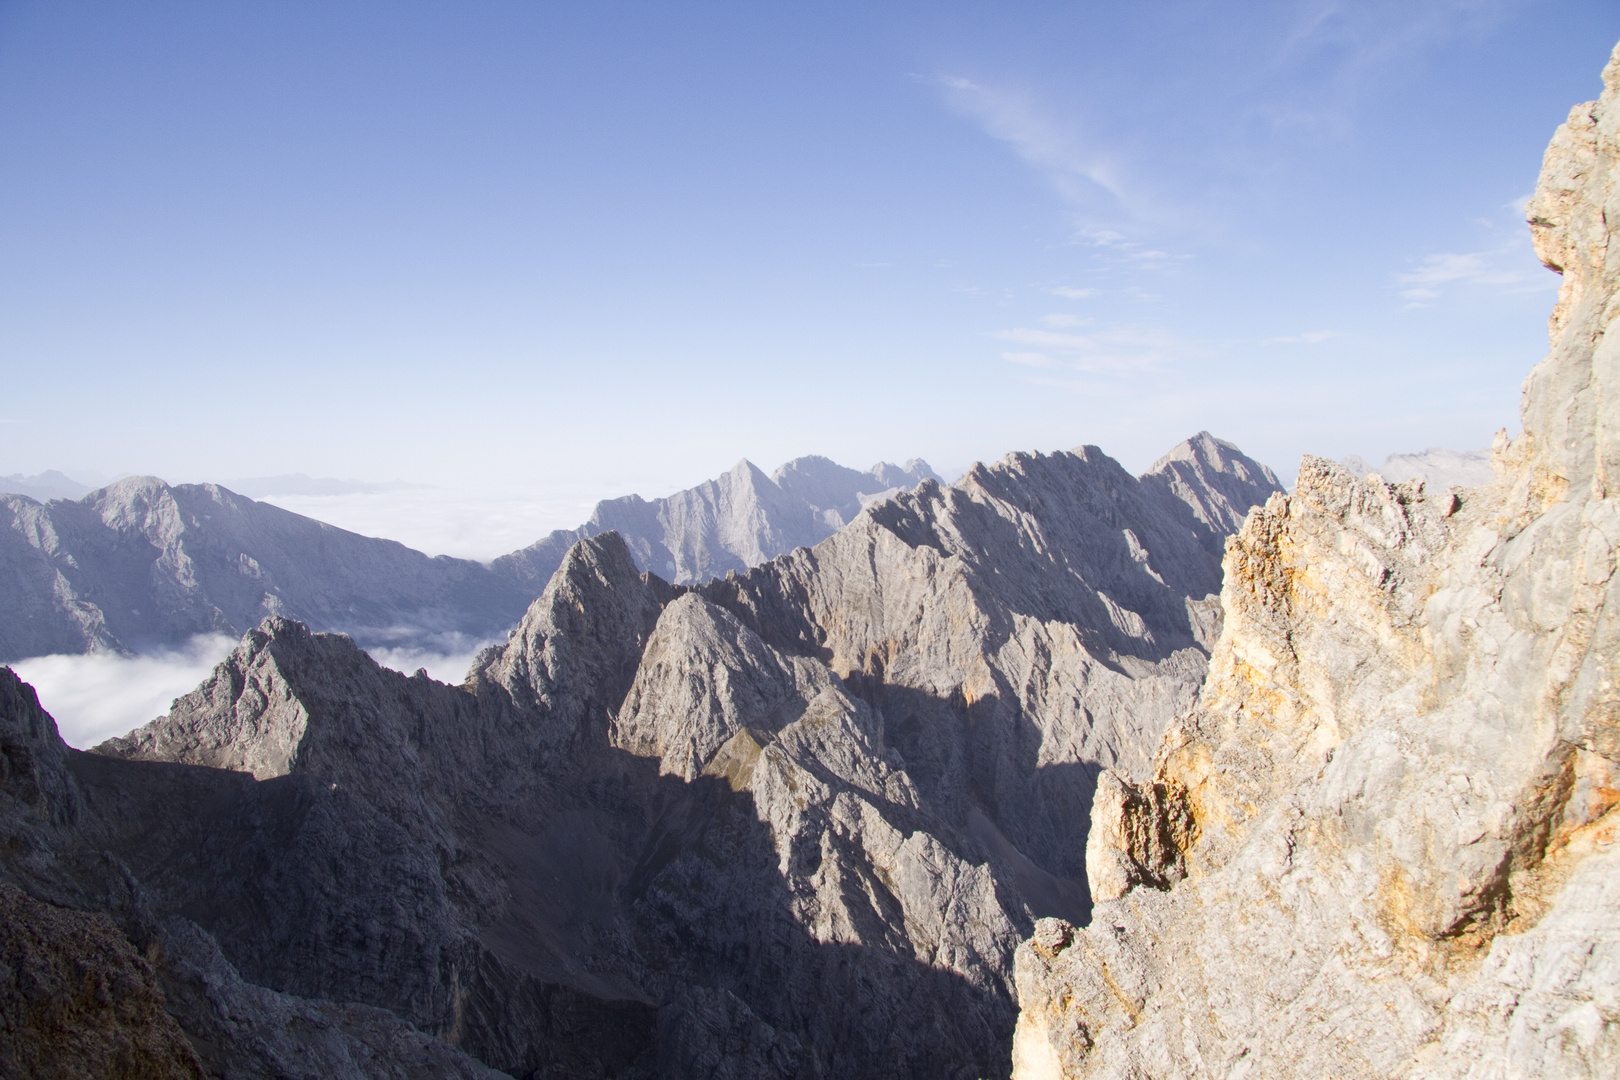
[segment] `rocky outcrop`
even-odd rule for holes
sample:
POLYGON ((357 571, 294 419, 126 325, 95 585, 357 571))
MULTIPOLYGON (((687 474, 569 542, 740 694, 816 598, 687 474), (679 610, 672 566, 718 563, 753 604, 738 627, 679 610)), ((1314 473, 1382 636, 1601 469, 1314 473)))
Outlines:
POLYGON ((1620 817, 1620 592, 1612 588, 1620 533, 1620 332, 1620 268, 1610 259, 1620 163, 1620 48, 1599 101, 1577 107, 1552 141, 1528 215, 1538 254, 1565 277, 1551 323, 1551 351, 1525 382, 1522 436, 1497 439, 1494 482, 1465 492, 1359 477, 1328 461, 1306 458, 1293 496, 1275 496, 1246 523, 1226 553, 1225 623, 1198 706, 1166 733, 1147 783, 1125 776, 1099 785, 1088 849, 1110 870, 1091 877, 1097 906, 1088 926, 1044 920, 1018 955, 1017 1078, 1178 1076, 1610 1077, 1620 1065, 1620 857, 1613 842, 1620 817))
POLYGON ((69 801, 0 864, 0 875, 41 901, 108 913, 139 950, 157 941, 156 979, 206 1067, 267 1072, 300 1055, 388 1064, 389 1046, 441 1058, 446 1075, 472 1075, 473 1060, 515 1076, 752 1077, 1006 1075, 1014 1017, 1013 949, 1043 915, 1085 917, 1084 853, 1047 836, 1082 832, 1099 766, 1146 777, 1149 745, 1196 693, 1217 630, 1221 532, 1278 488, 1269 471, 1203 434, 1136 479, 1099 451, 1013 456, 946 489, 934 481, 867 507, 835 537, 694 591, 643 572, 615 532, 577 542, 505 645, 485 651, 460 688, 378 668, 350 640, 271 617, 167 717, 86 755, 63 748, 37 707, 14 707, 34 734, 35 786, 69 801))
POLYGON ((202 1079, 202 1065, 175 1020, 169 1014, 151 969, 106 915, 78 912, 35 901, 14 886, 0 885, 0 1066, 0 1076, 97 1080, 103 1077, 202 1079))
MULTIPOLYGON (((888 717, 888 738, 920 789, 953 822, 1029 859, 1029 869, 1068 883, 1083 881, 1083 846, 1071 842, 1063 824, 1086 820, 1098 766, 1145 777, 1159 732, 1193 702, 1219 623, 1220 545, 1248 509, 1281 489, 1271 472, 1205 432, 1177 448, 1138 480, 1093 446, 1048 456, 1016 454, 991 467, 977 465, 950 489, 929 482, 877 506, 825 543, 702 590, 779 650, 818 658, 888 717)), ((1054 898, 1050 912, 1082 913, 1087 898, 1058 902, 1062 889, 1046 880, 1030 889, 1054 898)))
POLYGON ((721 477, 662 499, 646 500, 634 495, 598 503, 589 521, 577 530, 558 530, 529 547, 495 561, 493 569, 543 587, 575 542, 616 530, 629 547, 638 566, 676 584, 702 583, 731 571, 742 572, 801 546, 814 545, 855 519, 864 505, 929 479, 939 479, 924 461, 914 459, 901 466, 881 462, 865 473, 841 466, 821 456, 807 456, 785 463, 769 477, 745 459, 721 477))
POLYGON ((211 485, 169 485, 154 478, 136 476, 91 493, 80 500, 42 504, 21 496, 0 496, 0 573, 9 584, 0 593, 0 661, 53 653, 144 650, 180 644, 199 632, 240 635, 271 615, 297 618, 322 629, 341 629, 366 645, 452 646, 499 637, 517 621, 539 589, 470 561, 424 555, 392 541, 363 537, 211 485))

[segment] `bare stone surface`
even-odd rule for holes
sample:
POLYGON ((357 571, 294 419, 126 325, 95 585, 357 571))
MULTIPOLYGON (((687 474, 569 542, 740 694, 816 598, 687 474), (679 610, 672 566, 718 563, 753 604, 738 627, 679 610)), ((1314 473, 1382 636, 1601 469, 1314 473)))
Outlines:
POLYGON ((1110 853, 1111 876, 1092 879, 1099 903, 1086 927, 1047 919, 1017 953, 1016 1077, 1264 1076, 1609 1077, 1620 1068, 1620 864, 1614 851, 1620 789, 1620 591, 1612 589, 1620 531, 1620 338, 1616 264, 1607 258, 1620 208, 1620 49, 1615 50, 1601 100, 1576 107, 1552 141, 1528 214, 1538 254, 1565 277, 1551 323, 1551 351, 1526 380, 1521 437, 1497 439, 1492 483, 1460 492, 1361 477, 1323 459, 1305 459, 1294 495, 1272 497, 1228 547, 1223 598, 1226 620, 1198 706, 1163 737, 1150 786, 1127 776, 1099 786, 1090 846, 1110 853))

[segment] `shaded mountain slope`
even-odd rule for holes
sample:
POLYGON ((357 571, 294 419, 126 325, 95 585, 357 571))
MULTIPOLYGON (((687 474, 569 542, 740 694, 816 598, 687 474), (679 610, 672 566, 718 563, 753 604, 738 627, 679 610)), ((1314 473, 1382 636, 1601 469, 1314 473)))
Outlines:
POLYGON ((634 496, 601 504, 586 527, 552 536, 486 566, 473 561, 425 555, 392 541, 361 536, 212 485, 169 485, 153 477, 130 477, 76 500, 41 503, 20 495, 0 496, 0 662, 53 653, 148 650, 178 646, 197 633, 241 634, 271 614, 295 618, 319 629, 347 632, 364 646, 402 646, 453 652, 499 637, 514 626, 577 540, 614 529, 627 539, 639 564, 679 580, 703 580, 823 539, 858 514, 862 501, 933 475, 925 464, 881 465, 864 474, 813 456, 789 462, 772 479, 745 462, 724 477, 651 503, 634 496))

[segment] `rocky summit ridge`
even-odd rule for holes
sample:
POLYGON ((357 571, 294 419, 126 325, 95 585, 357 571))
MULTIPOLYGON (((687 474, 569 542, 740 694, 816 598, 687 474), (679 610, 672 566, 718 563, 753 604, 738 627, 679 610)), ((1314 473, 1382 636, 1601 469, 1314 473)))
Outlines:
POLYGON ((1246 511, 1280 491, 1274 475, 1227 444, 1200 434, 1137 479, 1095 448, 1009 458, 869 504, 831 538, 699 587, 670 584, 641 568, 615 531, 577 541, 507 642, 484 652, 461 687, 378 668, 351 640, 271 616, 166 717, 88 753, 66 749, 27 687, 0 671, 0 882, 16 887, 23 955, 40 970, 87 965, 165 1005, 126 1020, 89 1011, 59 994, 11 1029, 25 1054, 62 1022, 112 1030, 82 1053, 102 1065, 153 1046, 164 1075, 638 1077, 1006 1076, 1015 1021, 1014 952, 1042 916, 1084 921, 1090 905, 1080 844, 1100 767, 1145 779, 1160 732, 1191 705, 1219 629, 1220 548, 1246 511), (93 939, 51 929, 81 914, 102 920, 93 939))
POLYGON ((1594 1078, 1620 1074, 1620 591, 1614 587, 1620 525, 1620 189, 1620 47, 1605 69, 1602 98, 1576 107, 1551 141, 1527 215, 1537 254, 1564 278, 1549 325, 1551 350, 1525 380, 1521 436, 1496 440, 1492 483, 1462 492, 1358 476, 1328 460, 1306 458, 1293 496, 1275 496, 1243 526, 1226 554, 1222 630, 1197 706, 1164 733, 1150 778, 1103 774, 1096 790, 1086 860, 1095 907, 1089 923, 1044 919, 1016 957, 1020 1019, 1014 1048, 1017 1080, 1156 1076, 1594 1078))

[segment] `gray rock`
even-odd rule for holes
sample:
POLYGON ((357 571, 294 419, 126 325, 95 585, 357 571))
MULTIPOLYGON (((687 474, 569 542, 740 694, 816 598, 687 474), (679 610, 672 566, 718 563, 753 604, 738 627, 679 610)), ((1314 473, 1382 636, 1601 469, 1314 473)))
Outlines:
POLYGON ((864 504, 937 477, 922 460, 909 460, 904 467, 881 463, 864 473, 838 465, 824 457, 808 456, 786 463, 769 477, 745 459, 720 478, 651 502, 635 495, 599 503, 588 522, 576 530, 558 530, 527 548, 494 561, 494 569, 542 586, 561 563, 566 553, 577 541, 616 530, 630 548, 638 566, 675 583, 700 583, 732 571, 743 571, 801 546, 816 544, 853 520, 864 504))
POLYGON ((1565 277, 1550 325, 1551 351, 1526 380, 1521 437, 1498 436, 1491 484, 1462 492, 1356 476, 1335 463, 1307 457, 1294 495, 1272 497, 1227 548, 1223 627, 1197 707, 1163 737, 1150 785, 1125 775, 1098 786, 1088 850, 1098 851, 1097 908, 1086 927, 1048 919, 1018 951, 1017 1078, 1157 1076, 1611 1077, 1620 1066, 1620 937, 1615 928, 1620 865, 1613 852, 1620 768, 1620 592, 1612 588, 1620 539, 1620 411, 1619 268, 1611 261, 1620 160, 1620 48, 1615 49, 1600 101, 1578 106, 1552 140, 1528 214, 1538 254, 1565 277))
POLYGON ((238 637, 269 615, 295 617, 322 629, 341 629, 366 645, 455 645, 498 637, 517 621, 539 590, 471 561, 424 555, 392 541, 363 537, 239 495, 216 485, 168 485, 154 478, 131 477, 72 501, 42 504, 21 496, 0 496, 0 572, 9 583, 0 593, 0 661, 53 653, 144 650, 183 643, 192 634, 218 632, 238 637))

